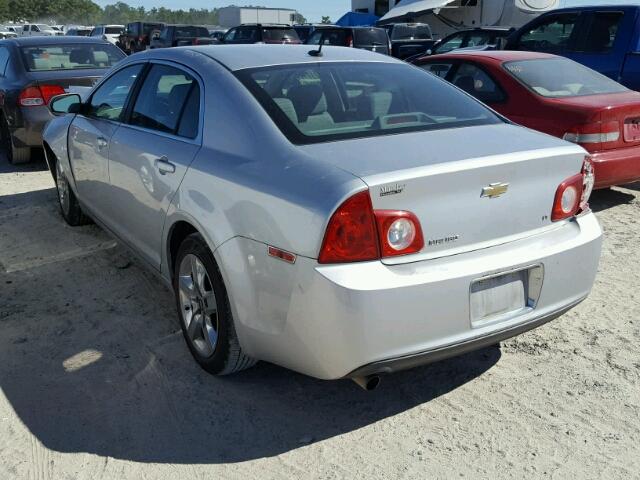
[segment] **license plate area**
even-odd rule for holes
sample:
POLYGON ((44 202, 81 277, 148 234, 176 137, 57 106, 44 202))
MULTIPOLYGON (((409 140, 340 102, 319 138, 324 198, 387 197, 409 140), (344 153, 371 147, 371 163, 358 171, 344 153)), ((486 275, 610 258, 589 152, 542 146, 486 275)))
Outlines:
POLYGON ((470 289, 470 319, 473 328, 478 328, 494 323, 505 321, 527 313, 536 307, 541 291, 544 274, 543 265, 535 265, 526 268, 493 274, 479 279, 472 283, 470 289))
POLYGON ((640 141, 640 118, 625 119, 624 130, 624 142, 636 142, 640 141))

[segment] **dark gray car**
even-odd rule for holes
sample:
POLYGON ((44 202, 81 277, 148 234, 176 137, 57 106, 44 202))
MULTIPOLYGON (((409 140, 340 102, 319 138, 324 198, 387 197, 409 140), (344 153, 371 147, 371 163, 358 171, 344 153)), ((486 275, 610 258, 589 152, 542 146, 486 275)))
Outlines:
POLYGON ((80 37, 66 37, 36 37, 9 39, 0 41, 0 140, 10 163, 24 163, 30 161, 33 148, 41 148, 41 134, 45 124, 53 117, 47 106, 51 97, 68 92, 81 93, 96 83, 106 72, 109 68, 125 57, 122 51, 103 39, 80 37))

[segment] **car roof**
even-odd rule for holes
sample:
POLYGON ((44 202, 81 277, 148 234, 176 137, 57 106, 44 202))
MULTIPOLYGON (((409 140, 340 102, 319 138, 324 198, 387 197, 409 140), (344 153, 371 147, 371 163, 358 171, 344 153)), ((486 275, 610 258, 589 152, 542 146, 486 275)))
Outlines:
POLYGON ((289 65, 309 63, 342 62, 372 62, 396 64, 405 64, 400 60, 381 54, 370 52, 366 50, 334 46, 323 46, 322 51, 323 55, 319 57, 310 55, 309 51, 317 49, 317 46, 305 45, 283 45, 255 44, 241 45, 212 45, 193 47, 183 47, 173 48, 171 53, 177 54, 184 49, 201 53, 217 61, 231 71, 277 65, 289 65))
POLYGON ((501 62, 525 60, 551 58, 557 58, 557 56, 552 54, 538 52, 520 51, 495 50, 487 51, 461 50, 456 50, 445 54, 443 54, 420 58, 420 60, 431 60, 435 61, 439 59, 457 59, 466 57, 467 58, 482 58, 495 60, 501 62))
POLYGON ((109 44, 109 42, 97 37, 85 37, 63 36, 34 36, 32 37, 19 37, 2 40, 1 42, 12 43, 18 46, 31 46, 46 45, 69 44, 86 44, 90 43, 101 44, 109 44))

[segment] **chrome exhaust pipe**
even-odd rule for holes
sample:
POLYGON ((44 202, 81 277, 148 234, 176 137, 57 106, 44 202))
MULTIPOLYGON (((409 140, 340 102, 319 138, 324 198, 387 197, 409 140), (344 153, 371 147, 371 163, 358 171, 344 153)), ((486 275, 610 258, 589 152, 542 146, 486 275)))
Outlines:
POLYGON ((366 376, 358 377, 353 377, 352 379, 356 384, 362 388, 367 391, 373 391, 379 386, 380 382, 380 377, 374 374, 366 376))

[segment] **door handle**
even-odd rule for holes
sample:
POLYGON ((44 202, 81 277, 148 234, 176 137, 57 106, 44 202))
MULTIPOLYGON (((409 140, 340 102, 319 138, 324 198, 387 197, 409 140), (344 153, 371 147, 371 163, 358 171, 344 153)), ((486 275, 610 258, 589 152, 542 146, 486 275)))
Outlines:
POLYGON ((172 174, 176 172, 176 167, 173 163, 169 162, 168 157, 164 156, 158 159, 157 159, 155 163, 158 170, 161 175, 164 175, 168 173, 172 174))
POLYGON ((98 137, 97 140, 97 145, 99 150, 101 150, 105 148, 108 144, 107 140, 103 137, 98 137))

